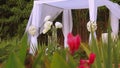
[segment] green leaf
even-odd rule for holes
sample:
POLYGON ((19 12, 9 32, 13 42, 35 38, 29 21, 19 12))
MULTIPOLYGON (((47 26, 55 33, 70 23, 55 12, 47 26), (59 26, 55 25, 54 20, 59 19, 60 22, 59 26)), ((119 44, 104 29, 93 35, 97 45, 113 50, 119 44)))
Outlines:
POLYGON ((62 56, 61 57, 58 53, 54 53, 51 65, 51 68, 69 68, 71 67, 67 64, 66 60, 63 59, 62 56))
POLYGON ((101 56, 103 63, 103 68, 106 68, 107 62, 106 64, 107 60, 107 45, 105 44, 101 44, 101 49, 100 47, 101 51, 101 56))
POLYGON ((81 43, 81 46, 85 51, 87 55, 88 57, 91 52, 85 45, 81 43))
POLYGON ((94 36, 93 31, 91 35, 92 35, 92 42, 90 46, 91 47, 91 51, 96 54, 96 58, 94 64, 96 68, 102 68, 101 60, 101 56, 100 51, 98 46, 97 41, 94 36))
POLYGON ((113 45, 112 41, 111 36, 111 31, 110 20, 108 23, 108 48, 107 53, 108 57, 107 58, 107 68, 112 68, 112 59, 111 61, 112 57, 112 50, 111 52, 112 48, 112 43, 113 45))
POLYGON ((21 63, 19 58, 17 58, 16 54, 12 53, 11 54, 8 59, 6 63, 4 68, 25 68, 23 64, 21 63))
POLYGON ((38 55, 38 56, 35 60, 33 64, 33 68, 36 68, 37 67, 37 63, 38 65, 40 61, 41 62, 40 60, 42 56, 43 53, 41 49, 40 52, 38 55))
POLYGON ((68 59, 69 57, 68 62, 68 63, 70 67, 71 68, 76 68, 77 67, 77 63, 76 63, 71 55, 68 55, 68 59))
POLYGON ((21 40, 20 47, 20 49, 18 53, 18 56, 23 64, 24 64, 25 59, 27 51, 27 46, 28 48, 27 41, 27 35, 25 34, 21 40))
POLYGON ((49 57, 46 57, 44 58, 45 68, 50 68, 50 62, 48 58, 49 57))
POLYGON ((113 52, 113 59, 114 57, 113 61, 114 59, 114 64, 115 68, 118 68, 118 56, 116 48, 117 49, 114 45, 113 52))

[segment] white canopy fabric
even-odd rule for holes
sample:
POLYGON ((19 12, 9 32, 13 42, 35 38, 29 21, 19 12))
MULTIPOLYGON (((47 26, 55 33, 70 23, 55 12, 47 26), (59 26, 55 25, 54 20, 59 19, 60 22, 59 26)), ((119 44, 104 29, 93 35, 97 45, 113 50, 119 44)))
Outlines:
MULTIPOLYGON (((89 10, 90 21, 94 21, 92 22, 96 23, 97 17, 97 6, 98 8, 97 4, 97 0, 89 0, 89 8, 90 12, 89 10)), ((89 44, 91 44, 92 36, 92 34, 90 32, 89 39, 89 44)), ((96 39, 96 32, 94 32, 94 36, 96 39)), ((100 5, 100 2, 98 2, 99 3, 100 5)), ((101 4, 102 4, 103 3, 101 3, 101 4)))
MULTIPOLYGON (((34 55, 36 50, 37 50, 37 39, 38 35, 42 33, 44 21, 44 18, 49 15, 52 17, 51 21, 55 21, 54 20, 62 11, 63 13, 63 20, 62 18, 63 22, 61 23, 63 23, 63 27, 64 41, 64 45, 65 47, 69 46, 67 44, 67 34, 72 31, 72 25, 73 27, 72 18, 71 10, 74 9, 89 9, 90 19, 90 21, 95 21, 96 23, 97 17, 97 8, 101 6, 105 6, 110 10, 111 16, 111 21, 112 31, 117 34, 118 34, 118 25, 119 21, 118 21, 120 18, 120 7, 119 5, 108 0, 42 0, 38 1, 34 1, 34 5, 29 19, 26 29, 26 33, 31 25, 32 25, 36 27, 37 29, 37 34, 36 32, 35 36, 27 35, 29 36, 30 48, 30 53, 34 55)), ((89 39, 91 42, 91 35, 90 33, 90 39, 89 39)), ((94 34, 96 38, 96 33, 94 33, 94 34)))

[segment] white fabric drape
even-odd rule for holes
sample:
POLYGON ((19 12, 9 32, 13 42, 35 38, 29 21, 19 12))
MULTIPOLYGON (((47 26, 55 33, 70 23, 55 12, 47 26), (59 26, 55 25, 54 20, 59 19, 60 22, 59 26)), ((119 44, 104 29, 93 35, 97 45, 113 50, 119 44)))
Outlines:
POLYGON ((30 41, 31 39, 30 44, 30 49, 29 53, 33 55, 35 55, 35 54, 38 49, 37 36, 31 36, 31 37, 30 41))
POLYGON ((118 35, 119 27, 119 20, 114 14, 110 13, 110 18, 111 22, 110 20, 111 24, 112 32, 116 35, 118 35))
MULTIPOLYGON (((97 7, 95 2, 97 1, 95 0, 89 0, 89 9, 90 21, 94 21, 92 22, 96 23, 97 15, 97 7)), ((89 39, 89 44, 91 44, 92 38, 92 36, 90 32, 89 39)), ((96 40, 96 32, 94 32, 94 36, 96 40)))
POLYGON ((106 6, 110 11, 110 19, 112 31, 115 35, 118 35, 119 28, 119 24, 120 14, 120 6, 117 4, 109 1, 105 1, 106 6))
POLYGON ((105 5, 110 11, 112 13, 118 18, 120 19, 120 6, 116 3, 114 3, 110 1, 103 0, 103 2, 105 5))
POLYGON ((49 15, 50 15, 52 19, 50 20, 53 21, 62 11, 62 9, 61 8, 57 8, 57 7, 50 6, 46 4, 42 5, 44 4, 40 4, 34 3, 34 6, 30 17, 26 30, 27 32, 30 26, 31 25, 35 26, 37 30, 37 34, 36 32, 35 36, 31 36, 30 34, 28 35, 30 44, 30 51, 29 52, 34 55, 38 47, 37 46, 37 38, 40 33, 42 33, 44 21, 44 18, 49 15))
POLYGON ((64 9, 63 12, 63 29, 64 41, 64 46, 65 48, 68 47, 67 41, 67 37, 68 33, 72 32, 73 22, 72 21, 72 17, 71 10, 69 9, 64 9))
POLYGON ((38 1, 34 1, 34 4, 38 4, 49 3, 54 3, 63 1, 67 1, 65 0, 40 0, 38 1))
POLYGON ((41 13, 42 7, 42 5, 34 4, 33 8, 33 12, 32 23, 31 25, 35 26, 37 29, 36 37, 37 36, 39 35, 38 29, 39 31, 39 28, 41 25, 40 26, 41 22, 40 24, 41 19, 42 11, 41 13))
MULTIPOLYGON (((38 32, 39 28, 39 24, 41 13, 39 11, 41 10, 41 6, 38 6, 38 4, 34 4, 33 10, 32 13, 32 18, 31 23, 32 21, 31 25, 35 26, 37 31, 35 35, 33 36, 29 36, 30 38, 29 37, 30 41, 30 52, 29 50, 30 54, 33 54, 34 55, 37 50, 38 46, 37 48, 37 36, 40 34, 38 32)), ((30 25, 29 24, 29 26, 30 26, 30 25)))
MULTIPOLYGON (((62 0, 64 1, 54 2, 48 2, 47 4, 58 7, 66 9, 84 9, 89 8, 88 1, 89 0, 62 0)), ((101 2, 101 0, 96 0, 95 4, 96 2, 96 6, 103 6, 104 3, 101 2)))
POLYGON ((41 23, 39 25, 41 29, 40 30, 40 35, 42 33, 43 29, 43 25, 45 22, 44 23, 44 18, 47 16, 51 16, 51 17, 50 21, 54 21, 54 20, 62 11, 62 9, 57 7, 54 7, 50 5, 45 4, 41 4, 42 6, 42 10, 39 12, 43 13, 41 15, 41 19, 39 23, 41 23))

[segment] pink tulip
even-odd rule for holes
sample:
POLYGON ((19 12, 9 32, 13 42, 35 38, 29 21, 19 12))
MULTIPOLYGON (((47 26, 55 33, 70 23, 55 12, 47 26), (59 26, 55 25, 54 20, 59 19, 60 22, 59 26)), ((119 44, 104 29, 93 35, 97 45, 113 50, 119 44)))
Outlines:
POLYGON ((91 53, 89 57, 89 64, 93 64, 96 57, 97 56, 93 53, 91 53))
POLYGON ((72 35, 72 33, 69 33, 67 37, 68 41, 67 39, 67 42, 69 46, 70 51, 73 56, 74 52, 78 50, 80 45, 81 39, 79 35, 75 36, 72 35))

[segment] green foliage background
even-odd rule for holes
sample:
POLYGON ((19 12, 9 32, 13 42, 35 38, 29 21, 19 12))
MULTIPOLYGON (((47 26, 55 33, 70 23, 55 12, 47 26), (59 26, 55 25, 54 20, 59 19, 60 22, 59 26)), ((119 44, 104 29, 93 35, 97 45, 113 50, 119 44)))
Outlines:
POLYGON ((33 4, 33 0, 0 0, 0 38, 3 39, 10 38, 14 36, 16 36, 21 37, 23 34, 25 30, 25 29, 29 16, 30 15, 33 4))

